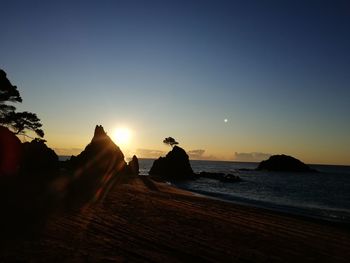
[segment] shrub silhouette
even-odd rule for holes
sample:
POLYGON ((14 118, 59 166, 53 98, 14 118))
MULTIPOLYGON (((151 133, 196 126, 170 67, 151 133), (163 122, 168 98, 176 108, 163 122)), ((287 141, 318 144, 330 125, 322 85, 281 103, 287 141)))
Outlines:
POLYGON ((164 139, 163 142, 163 143, 172 146, 170 147, 174 147, 174 146, 179 144, 175 139, 171 137, 168 137, 164 139))

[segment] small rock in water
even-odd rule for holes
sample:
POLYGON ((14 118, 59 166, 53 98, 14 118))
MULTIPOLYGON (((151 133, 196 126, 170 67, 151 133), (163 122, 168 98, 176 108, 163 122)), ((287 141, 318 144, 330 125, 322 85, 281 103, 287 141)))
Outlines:
POLYGON ((228 174, 226 175, 222 178, 219 180, 222 182, 226 182, 233 183, 242 181, 240 177, 232 174, 228 174))
POLYGON ((204 172, 201 172, 197 175, 200 177, 212 179, 218 180, 222 182, 231 182, 229 183, 240 182, 241 180, 241 178, 239 176, 231 174, 217 173, 212 172, 208 172, 202 171, 204 172))

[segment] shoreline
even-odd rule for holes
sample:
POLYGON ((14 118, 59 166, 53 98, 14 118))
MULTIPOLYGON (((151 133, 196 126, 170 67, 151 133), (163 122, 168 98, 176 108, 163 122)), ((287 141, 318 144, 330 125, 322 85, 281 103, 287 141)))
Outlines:
POLYGON ((312 261, 325 262, 346 262, 350 256, 350 232, 348 228, 311 221, 262 209, 215 200, 156 181, 146 177, 139 176, 126 179, 119 178, 102 200, 83 209, 55 214, 51 216, 43 229, 33 238, 17 240, 15 243, 7 242, 1 247, 0 260, 44 261, 58 261, 79 262, 83 261, 146 262, 278 262, 308 262, 312 261))
POLYGON ((234 196, 228 194, 212 192, 198 190, 194 190, 179 186, 175 184, 170 184, 180 189, 208 198, 215 200, 234 204, 244 206, 265 210, 288 216, 291 216, 307 220, 333 225, 338 225, 344 227, 350 228, 350 218, 346 217, 346 219, 339 219, 334 217, 324 216, 320 214, 321 211, 328 211, 316 207, 314 211, 320 212, 317 215, 312 213, 313 208, 307 208, 278 204, 271 203, 263 201, 254 200, 246 198, 234 196))

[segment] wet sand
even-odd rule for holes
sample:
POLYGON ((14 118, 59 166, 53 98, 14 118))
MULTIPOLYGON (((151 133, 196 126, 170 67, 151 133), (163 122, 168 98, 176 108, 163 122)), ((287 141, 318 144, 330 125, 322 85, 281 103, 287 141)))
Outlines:
POLYGON ((251 262, 350 262, 350 230, 345 227, 289 216, 261 209, 248 207, 215 200, 196 195, 144 177, 135 177, 123 182, 117 182, 100 202, 80 210, 61 213, 52 216, 37 237, 2 244, 0 261, 80 262, 251 262))

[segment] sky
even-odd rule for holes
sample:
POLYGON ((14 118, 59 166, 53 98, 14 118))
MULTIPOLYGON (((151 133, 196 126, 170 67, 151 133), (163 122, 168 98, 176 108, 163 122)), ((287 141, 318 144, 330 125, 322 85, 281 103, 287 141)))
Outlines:
POLYGON ((350 5, 348 1, 213 1, 105 1, 0 1, 0 17, 1 28, 0 45, 0 68, 4 69, 13 85, 17 85, 23 99, 17 109, 35 112, 42 121, 47 144, 61 154, 77 154, 91 141, 95 124, 101 124, 111 136, 119 126, 131 130, 130 142, 121 147, 126 156, 155 157, 166 153, 170 148, 162 143, 164 137, 173 136, 193 159, 206 159, 248 161, 258 161, 272 154, 289 154, 307 163, 340 164, 350 165, 350 5))

